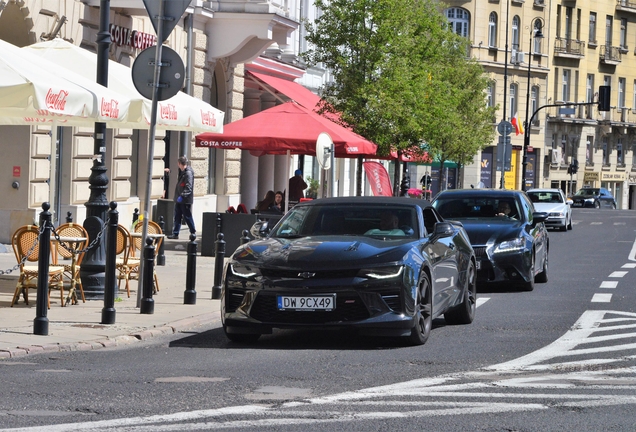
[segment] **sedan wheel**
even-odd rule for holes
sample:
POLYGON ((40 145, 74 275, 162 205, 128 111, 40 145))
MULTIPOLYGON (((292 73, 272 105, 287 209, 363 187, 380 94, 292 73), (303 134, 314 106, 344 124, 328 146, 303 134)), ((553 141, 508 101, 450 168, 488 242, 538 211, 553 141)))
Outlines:
POLYGON ((535 282, 542 283, 547 283, 548 281, 548 257, 547 253, 544 259, 544 260, 542 272, 536 275, 535 280, 535 282))
POLYGON ((409 342, 413 345, 421 345, 425 343, 429 337, 432 327, 432 300, 430 279, 426 273, 423 273, 420 281, 415 308, 415 324, 411 331, 409 342))
POLYGON ((598 209, 598 208, 602 207, 600 205, 600 202, 599 201, 595 201, 594 203, 594 207, 598 209))
POLYGON ((568 230, 572 230, 573 229, 571 216, 568 222, 567 228, 568 230))
POLYGON ((528 282, 523 282, 519 285, 523 291, 533 291, 534 289, 534 283, 535 279, 534 275, 535 261, 534 249, 532 252, 531 263, 531 265, 529 271, 530 276, 528 282))
POLYGON ((444 316, 447 324, 471 324, 475 315, 477 294, 476 285, 476 277, 475 264, 471 261, 467 271, 463 302, 457 307, 452 310, 445 313, 444 316))

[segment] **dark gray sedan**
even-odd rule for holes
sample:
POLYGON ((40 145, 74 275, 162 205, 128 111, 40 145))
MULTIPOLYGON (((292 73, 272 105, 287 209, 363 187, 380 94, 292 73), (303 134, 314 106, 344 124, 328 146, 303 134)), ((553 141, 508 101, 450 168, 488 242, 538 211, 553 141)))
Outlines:
POLYGON ((426 200, 407 198, 365 197, 343 197, 313 200, 294 206, 271 230, 261 227, 260 233, 266 237, 241 245, 231 257, 224 273, 221 307, 223 327, 228 338, 236 342, 251 342, 275 328, 345 328, 357 330, 361 334, 406 338, 411 344, 425 344, 432 329, 432 320, 443 315, 448 324, 467 324, 473 321, 476 305, 475 257, 467 235, 461 225, 444 221, 426 200))
POLYGON ((477 258, 477 270, 478 282, 504 282, 514 284, 527 291, 533 290, 535 282, 547 282, 549 241, 548 233, 544 225, 548 213, 534 211, 533 205, 525 192, 513 190, 470 189, 466 190, 449 190, 441 192, 433 201, 433 205, 446 220, 456 220, 461 222, 469 237, 477 258))

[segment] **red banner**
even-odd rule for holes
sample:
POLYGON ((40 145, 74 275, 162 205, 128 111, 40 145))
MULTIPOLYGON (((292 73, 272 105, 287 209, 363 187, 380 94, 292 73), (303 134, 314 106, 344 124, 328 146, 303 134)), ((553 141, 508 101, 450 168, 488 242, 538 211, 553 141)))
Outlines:
POLYGON ((387 170, 381 163, 373 161, 366 161, 362 164, 374 196, 392 196, 392 188, 390 179, 387 170))

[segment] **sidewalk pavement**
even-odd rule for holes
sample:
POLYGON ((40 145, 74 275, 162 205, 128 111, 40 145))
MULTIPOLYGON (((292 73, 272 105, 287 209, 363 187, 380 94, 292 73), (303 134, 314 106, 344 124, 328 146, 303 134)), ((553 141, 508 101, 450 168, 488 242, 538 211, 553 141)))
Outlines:
MULTIPOLYGON (((10 307, 19 274, 19 268, 7 275, 0 275, 0 359, 19 357, 35 353, 88 350, 133 343, 159 335, 175 333, 220 321, 220 300, 211 300, 211 293, 214 282, 215 257, 196 256, 196 305, 183 305, 186 280, 187 247, 188 239, 165 241, 165 266, 155 266, 160 290, 154 297, 154 314, 141 314, 137 304, 137 281, 131 281, 131 295, 128 299, 123 283, 116 297, 115 308, 115 324, 109 325, 100 324, 104 300, 88 300, 84 304, 79 297, 79 304, 61 307, 59 291, 51 290, 51 305, 47 312, 49 323, 49 335, 33 335, 33 323, 36 316, 37 289, 29 289, 29 305, 25 305, 22 295, 17 305, 10 307)), ((10 245, 0 245, 0 269, 6 272, 18 264, 10 245)), ((201 249, 201 238, 197 239, 199 253, 201 249)))

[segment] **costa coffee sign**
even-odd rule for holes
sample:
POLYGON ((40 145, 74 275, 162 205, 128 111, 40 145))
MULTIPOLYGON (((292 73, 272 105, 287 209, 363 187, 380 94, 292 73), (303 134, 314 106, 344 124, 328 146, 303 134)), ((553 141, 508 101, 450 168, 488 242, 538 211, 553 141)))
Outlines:
POLYGON ((156 36, 116 25, 110 23, 109 28, 111 42, 121 46, 128 46, 142 50, 150 47, 156 45, 157 40, 156 36))

